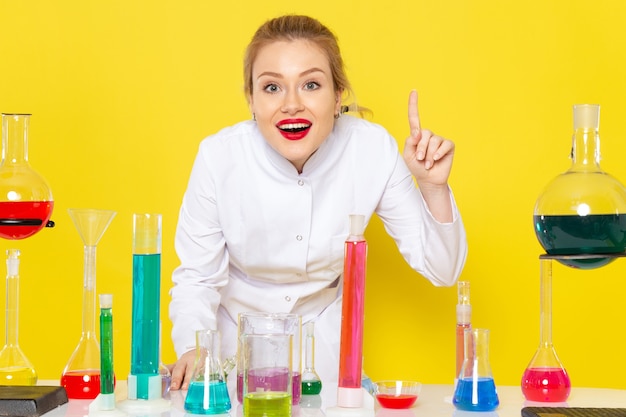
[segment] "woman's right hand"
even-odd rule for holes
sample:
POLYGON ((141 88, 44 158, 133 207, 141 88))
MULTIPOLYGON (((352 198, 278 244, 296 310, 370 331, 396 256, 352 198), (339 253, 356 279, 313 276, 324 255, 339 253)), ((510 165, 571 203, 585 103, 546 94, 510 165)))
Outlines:
POLYGON ((190 350, 181 356, 176 363, 167 366, 171 374, 171 381, 170 390, 176 390, 180 389, 185 390, 189 389, 189 384, 192 377, 193 367, 195 359, 195 350, 190 350))

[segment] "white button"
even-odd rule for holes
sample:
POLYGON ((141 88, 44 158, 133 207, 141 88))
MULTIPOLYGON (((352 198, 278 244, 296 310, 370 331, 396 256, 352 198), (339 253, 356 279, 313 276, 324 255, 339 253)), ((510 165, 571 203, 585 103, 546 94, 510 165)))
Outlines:
POLYGON ((302 240, 302 236, 301 235, 297 235, 296 238, 299 242, 300 241, 302 240))
POLYGON ((285 296, 285 300, 288 302, 292 301, 291 300, 291 297, 289 296, 285 296))
POLYGON ((301 179, 298 180, 298 185, 302 186, 304 185, 304 181, 301 179))

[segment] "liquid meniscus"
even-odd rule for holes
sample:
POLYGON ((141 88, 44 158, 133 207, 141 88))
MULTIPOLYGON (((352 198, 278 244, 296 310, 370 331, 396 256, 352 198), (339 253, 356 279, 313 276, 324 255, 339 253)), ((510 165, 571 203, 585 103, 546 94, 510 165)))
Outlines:
POLYGON ((458 380, 453 400, 453 404, 457 409, 465 411, 493 411, 498 407, 499 403, 495 385, 493 378, 479 378, 475 381, 471 378, 463 378, 458 380))
POLYGON ((565 370, 559 367, 537 367, 535 368, 528 368, 524 373, 521 386, 522 392, 527 400, 541 402, 565 402, 569 396, 571 389, 571 383, 568 375, 565 370))
POLYGON ((0 202, 0 237, 13 240, 23 239, 33 235, 46 226, 50 218, 54 205, 54 201, 15 201, 11 202, 0 202), (12 220, 23 220, 22 225, 16 224, 12 224, 12 220))
POLYGON ((244 396, 243 411, 244 417, 291 417, 291 396, 289 393, 268 391, 257 393, 258 392, 249 393, 244 396))
POLYGON ((13 366, 12 367, 0 368, 0 385, 20 386, 29 385, 35 385, 37 382, 37 376, 35 370, 31 368, 20 366, 21 367, 13 366))
POLYGON ((403 394, 399 395, 383 394, 377 394, 376 397, 382 407, 386 408, 395 409, 403 409, 411 407, 415 403, 417 399, 417 395, 413 394, 403 394))
POLYGON ((92 370, 88 371, 74 371, 68 372, 62 375, 60 383, 66 390, 68 398, 75 399, 95 399, 100 392, 100 387, 101 381, 100 372, 96 370, 92 370))
MULTIPOLYGON (((533 215, 535 233, 539 241, 549 255, 609 254, 620 253, 626 251, 626 214, 580 215, 533 215)), ((569 259, 565 260, 559 259, 559 262, 571 267, 583 269, 591 269, 603 266, 611 262, 615 258, 592 258, 590 259, 569 259)))
POLYGON ((315 395, 320 394, 322 387, 322 382, 319 380, 309 380, 307 381, 302 381, 302 394, 305 395, 315 395))
MULTIPOLYGON (((266 391, 269 390, 280 391, 281 387, 285 386, 285 380, 287 376, 287 370, 273 369, 275 370, 267 370, 261 374, 258 374, 254 371, 250 371, 248 375, 248 390, 249 392, 261 389, 266 391)), ((295 405, 299 404, 302 393, 301 372, 292 372, 292 404, 295 405)), ((237 378, 237 399, 241 404, 243 401, 243 373, 238 371, 237 378)))
POLYGON ((224 382, 210 382, 207 387, 204 382, 192 382, 189 387, 185 400, 184 409, 189 412, 195 414, 223 414, 228 412, 231 408, 231 404, 226 383, 224 382))

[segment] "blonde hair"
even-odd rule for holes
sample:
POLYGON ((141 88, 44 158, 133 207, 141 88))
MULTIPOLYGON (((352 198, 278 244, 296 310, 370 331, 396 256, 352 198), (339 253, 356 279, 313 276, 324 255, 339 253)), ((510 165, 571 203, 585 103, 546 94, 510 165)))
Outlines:
MULTIPOLYGON (((354 94, 346 74, 344 64, 336 36, 325 26, 316 19, 302 15, 284 15, 267 21, 257 29, 245 52, 244 61, 244 92, 248 101, 252 95, 253 80, 252 75, 252 67, 260 50, 265 46, 274 42, 281 41, 307 40, 315 44, 327 57, 331 71, 335 91, 340 91, 345 99, 351 97, 354 101, 354 94)), ((349 111, 361 111, 366 109, 359 108, 356 104, 342 106, 342 112, 349 111)))

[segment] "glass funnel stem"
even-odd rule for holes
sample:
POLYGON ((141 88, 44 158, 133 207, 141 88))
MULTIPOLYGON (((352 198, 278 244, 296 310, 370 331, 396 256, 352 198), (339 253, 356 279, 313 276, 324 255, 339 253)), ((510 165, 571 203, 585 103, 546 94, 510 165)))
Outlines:
POLYGON ((96 246, 84 245, 84 274, 83 297, 83 330, 82 328, 83 336, 95 338, 96 316, 96 246))
POLYGON ((541 259, 540 262, 541 267, 540 282, 540 345, 543 347, 548 347, 552 346, 552 260, 548 259, 541 259))

